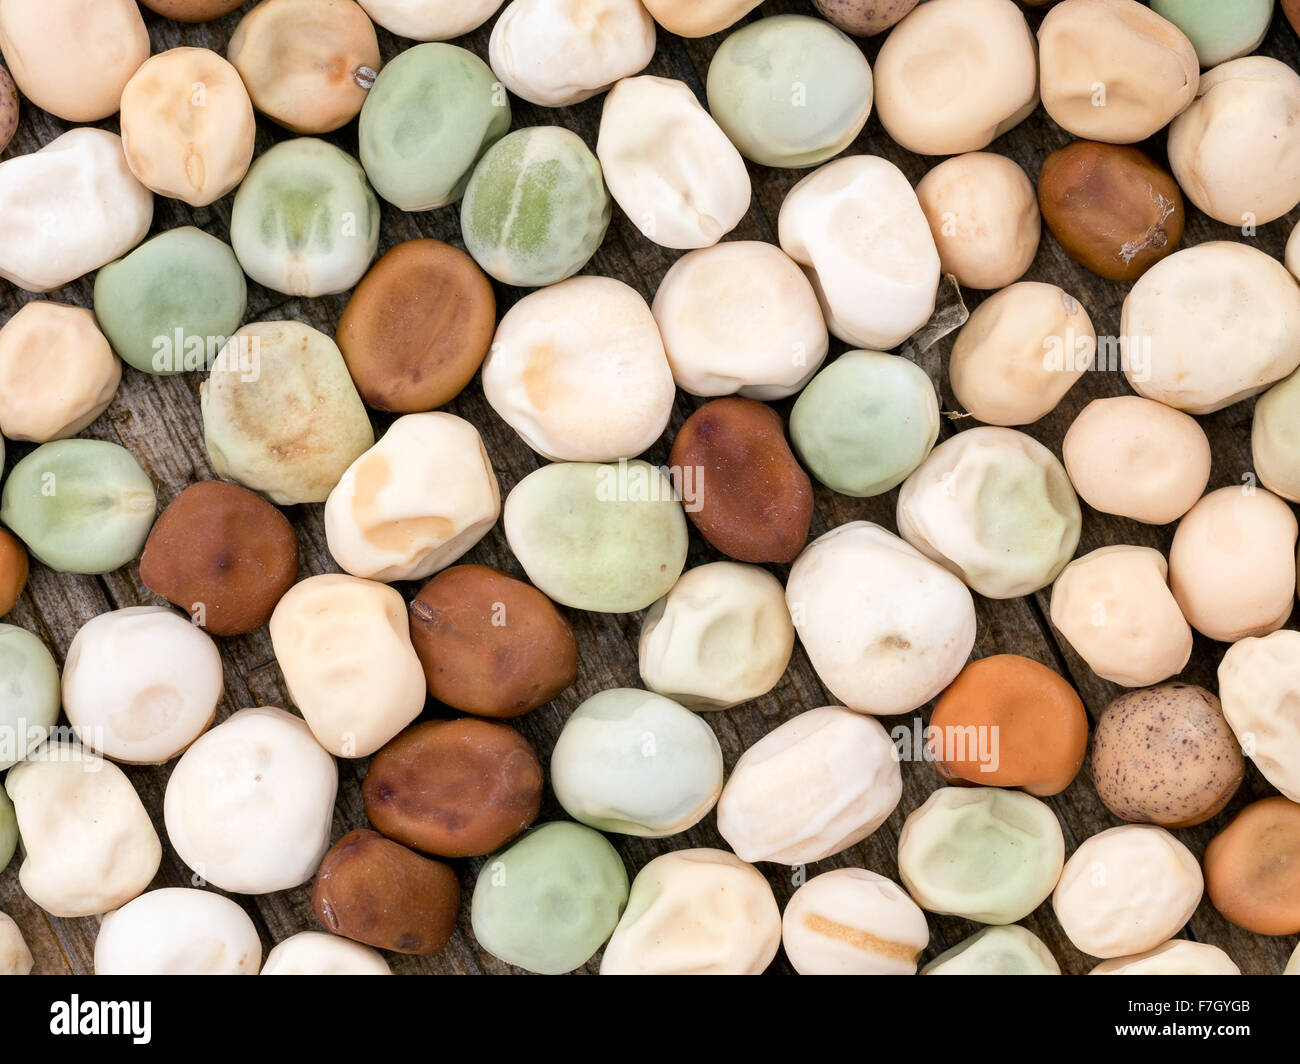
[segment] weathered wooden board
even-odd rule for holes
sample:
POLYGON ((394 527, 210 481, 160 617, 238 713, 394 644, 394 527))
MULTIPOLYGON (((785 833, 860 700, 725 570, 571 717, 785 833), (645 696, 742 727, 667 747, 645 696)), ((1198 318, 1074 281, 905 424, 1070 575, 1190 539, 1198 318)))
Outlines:
MULTIPOLYGON (((134 453, 156 482, 162 505, 195 480, 214 477, 202 440, 197 376, 153 377, 128 369, 114 404, 84 435, 117 441, 134 453)), ((60 661, 79 626, 105 610, 159 601, 140 585, 135 565, 102 578, 60 575, 34 564, 29 588, 9 620, 39 634, 60 661)), ((557 701, 518 722, 545 759, 565 718, 583 699, 610 686, 637 686, 636 647, 640 616, 574 615, 583 658, 577 683, 557 701)), ((1071 676, 1094 719, 1121 690, 1097 678, 1053 632, 1046 619, 1047 594, 1006 602, 978 600, 980 630, 975 657, 1009 651, 1034 658, 1071 676)), ((0 909, 17 919, 43 973, 91 972, 98 919, 51 919, 24 896, 17 882, 17 860, 0 877, 0 909)), ((832 701, 798 648, 786 677, 770 695, 741 707, 710 715, 730 768, 745 747, 797 713, 832 701)), ((266 633, 223 640, 226 692, 218 717, 253 704, 290 704, 266 633)), ((1117 334, 1126 285, 1105 282, 1068 259, 1047 233, 1028 279, 1056 282, 1082 301, 1101 336, 1117 334)), ((608 238, 586 271, 622 278, 649 299, 677 254, 652 244, 617 210, 608 238)), ((904 797, 889 821, 866 842, 807 870, 806 876, 839 866, 863 866, 897 878, 895 845, 904 817, 941 783, 931 765, 904 764, 904 797)), ((1248 973, 1279 973, 1298 939, 1256 936, 1228 924, 1204 901, 1184 934, 1225 948, 1248 973)), ((505 491, 542 463, 487 406, 477 380, 448 408, 480 427, 505 491)), ((1237 483, 1250 468, 1251 402, 1202 419, 1215 449, 1211 488, 1237 483)), ((268 896, 238 899, 256 921, 267 947, 298 931, 317 928, 307 887, 268 896)), ((470 931, 467 906, 451 944, 435 958, 389 957, 398 973, 512 972, 478 947, 470 931)), ((1064 826, 1068 853, 1089 835, 1118 823, 1098 801, 1087 765, 1070 789, 1049 801, 1064 826)), ((755 203, 731 238, 773 241, 781 199, 802 173, 751 166, 755 203)), ((297 317, 331 334, 347 296, 292 300, 250 283, 249 321, 297 317)), ((682 79, 702 98, 707 65, 721 37, 688 42, 663 33, 648 73, 682 79)), ((1087 373, 1052 415, 1027 430, 1057 453, 1069 423, 1090 399, 1127 392, 1122 375, 1087 373)), ((1040 111, 993 145, 1035 176, 1044 157, 1071 139, 1040 111)), ((813 536, 850 520, 870 519, 893 529, 896 492, 870 501, 845 498, 819 487, 813 536)), ((410 216, 385 206, 380 251, 412 237, 430 236, 460 244, 455 207, 410 216)), ((1088 510, 1080 553, 1108 544, 1129 542, 1168 550, 1173 528, 1152 528, 1088 510)), ((191 874, 166 844, 160 809, 169 767, 126 769, 150 810, 166 846, 155 886, 187 885, 191 874)), ((155 53, 184 43, 224 50, 239 14, 202 26, 182 26, 147 15, 155 53)), ((661 852, 694 846, 724 846, 711 816, 686 834, 662 841, 613 838, 632 873, 661 852)), ((550 123, 570 127, 594 147, 601 109, 600 98, 575 107, 548 111, 515 100, 515 127, 550 123)), ((153 231, 193 224, 227 240, 231 196, 202 210, 158 198, 153 231)), ((304 575, 337 570, 325 547, 320 505, 289 510, 300 540, 304 575)), ((915 184, 935 161, 909 154, 890 141, 874 116, 850 152, 880 154, 896 162, 915 184)), ((359 789, 367 763, 343 762, 333 837, 366 824, 359 789)), ((1086 973, 1094 962, 1072 948, 1046 904, 1023 923, 1046 941, 1067 972, 1086 973)), ((1227 811, 1201 826, 1178 833, 1200 856, 1207 842, 1243 804, 1274 792, 1254 769, 1227 811)), ((4 158, 35 150, 65 130, 67 124, 27 106, 18 135, 4 158)), ((1215 689, 1215 670, 1225 648, 1199 638, 1183 679, 1215 689)), ((465 558, 520 573, 499 526, 465 558)), ((930 958, 978 929, 966 920, 932 916, 930 958)), ((1300 45, 1280 14, 1261 51, 1300 67, 1300 45)), ((1192 211, 1184 244, 1243 236, 1192 211)), ((1277 258, 1300 211, 1248 238, 1277 258)), ((680 394, 670 430, 647 457, 665 463, 672 435, 700 401, 680 394)), ((790 869, 764 867, 782 905, 794 890, 796 875, 790 869)), ((50 298, 90 306, 93 278, 83 278, 50 298)), ((0 281, 0 323, 32 296, 0 281)), ((811 10, 810 0, 768 0, 761 14, 811 10)), ((259 120, 258 151, 289 135, 265 120, 259 120)), ((693 534, 689 566, 717 559, 717 553, 693 534)), ((482 861, 457 862, 467 899, 482 861)), ((489 25, 461 42, 486 58, 489 25)), ((355 153, 355 122, 331 140, 355 153)), ((385 60, 408 45, 380 32, 385 60)), ((498 302, 503 313, 522 293, 498 286, 498 302)), ((946 363, 951 336, 930 351, 937 368, 946 363)), ((564 816, 548 794, 543 819, 564 816)), ((30 445, 10 445, 9 463, 30 451, 30 445)), ((887 728, 909 723, 914 715, 885 721, 887 728)), ((1162 156, 1163 135, 1147 147, 1162 156)), ((863 44, 873 61, 879 41, 863 44)), ((783 956, 771 970, 789 972, 783 956)), ((945 409, 953 402, 943 379, 945 409)), ((969 305, 984 294, 966 292, 969 305)))

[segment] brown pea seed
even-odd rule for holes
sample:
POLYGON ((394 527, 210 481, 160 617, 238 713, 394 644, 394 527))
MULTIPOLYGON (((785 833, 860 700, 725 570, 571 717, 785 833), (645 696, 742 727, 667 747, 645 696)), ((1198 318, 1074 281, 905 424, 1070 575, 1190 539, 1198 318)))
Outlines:
POLYGON ((1207 890, 1214 907, 1229 921, 1261 935, 1288 935, 1300 931, 1300 805, 1281 797, 1271 797, 1248 805, 1210 842, 1204 854, 1207 890))
POLYGON ((1134 147, 1077 140, 1046 157, 1038 177, 1038 197, 1043 220, 1067 254, 1087 268, 1109 280, 1133 281, 1158 261, 1175 251, 1182 237, 1185 217, 1184 199, 1172 175, 1134 147))
POLYGON ((244 0, 139 0, 145 7, 158 14, 175 21, 196 23, 217 19, 235 10, 243 4, 244 0))
POLYGON ((192 615, 202 607, 201 625, 212 635, 225 636, 245 633, 266 624, 276 604, 298 577, 298 544, 293 528, 280 511, 256 494, 231 483, 206 480, 187 487, 160 515, 147 538, 140 564, 140 580, 151 590, 192 615))
POLYGON ((444 570, 427 583, 410 604, 410 636, 425 673, 429 694, 455 709, 481 717, 515 718, 554 699, 575 681, 579 650, 571 627, 556 605, 537 589, 498 570, 482 565, 461 565, 444 570))
POLYGON ((29 570, 29 564, 27 552, 19 539, 6 530, 0 529, 0 617, 7 615, 13 608, 26 586, 29 570))
POLYGON ((407 729, 383 747, 373 758, 362 787, 367 818, 382 834, 420 851, 444 857, 463 857, 489 854, 513 840, 538 817, 544 776, 536 753, 525 738, 506 725, 471 719, 424 722, 407 729))
POLYGON ((460 884, 454 871, 446 864, 425 858, 373 831, 363 829, 349 832, 328 850, 319 868, 312 892, 312 906, 323 925, 333 933, 379 948, 407 954, 429 955, 442 950, 454 929, 460 902, 460 884))
POLYGON ((686 505, 687 515, 712 546, 736 560, 755 563, 790 563, 805 546, 811 522, 813 498, 811 480, 799 465, 786 440, 782 418, 760 401, 730 397, 705 403, 683 425, 674 442, 669 460, 672 469, 699 470, 699 506, 686 505))
POLYGON ((435 239, 420 239, 397 244, 374 265, 357 286, 340 319, 335 338, 363 401, 374 409, 399 413, 426 412, 450 402, 472 379, 487 354, 494 332, 496 307, 491 282, 467 253, 435 239))

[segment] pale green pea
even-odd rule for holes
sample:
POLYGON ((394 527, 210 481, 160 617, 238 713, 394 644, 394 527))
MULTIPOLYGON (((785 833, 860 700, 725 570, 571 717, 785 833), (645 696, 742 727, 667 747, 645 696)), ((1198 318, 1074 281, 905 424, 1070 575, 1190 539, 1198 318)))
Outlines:
POLYGON ((1252 434, 1252 447, 1254 468, 1264 486, 1275 493, 1293 502, 1300 502, 1300 370, 1269 389, 1258 401, 1255 407, 1252 434))
POLYGON ((230 220, 231 245, 245 273, 255 281, 283 294, 310 297, 347 291, 361 279, 378 247, 380 207, 359 162, 333 145, 315 138, 296 138, 275 145, 254 162, 236 194, 230 220))
POLYGON ((701 820, 716 803, 723 784, 722 750, 711 728, 702 718, 668 698, 638 689, 611 689, 587 699, 572 713, 556 741, 550 764, 552 786, 561 805, 574 818, 599 830, 643 837, 664 837, 686 830, 701 820))
POLYGON ((921 975, 1060 975, 1059 965, 1042 941, 1023 927, 1014 924, 985 928, 937 956, 922 969, 921 975))
POLYGON ((382 198, 407 211, 424 211, 455 202, 463 195, 472 167, 485 150, 508 131, 511 119, 508 96, 486 64, 471 52, 453 45, 430 42, 406 50, 384 66, 368 95, 359 119, 359 156, 369 179, 382 198))
POLYGON ((612 205, 598 160, 576 134, 557 126, 523 128, 504 137, 485 153, 471 175, 461 208, 461 226, 466 248, 484 270, 503 283, 532 288, 557 282, 575 274, 591 259, 603 240, 611 218, 612 205))
POLYGON ((90 574, 108 573, 125 565, 139 554, 154 520, 157 503, 153 484, 134 457, 119 445, 97 440, 70 439, 43 444, 15 465, 0 496, 0 520, 22 539, 34 557, 56 571, 90 574))
POLYGON ((792 168, 811 167, 840 153, 852 143, 867 121, 873 101, 873 80, 870 67, 860 48, 848 36, 821 19, 798 15, 779 15, 758 20, 731 34, 719 47, 709 67, 706 86, 708 103, 713 117, 744 157, 762 165, 792 168))
POLYGON ((373 428, 338 347, 330 337, 299 321, 250 323, 239 330, 218 356, 207 381, 200 387, 200 405, 206 444, 215 472, 284 505, 324 501, 352 462, 374 444, 373 428))
POLYGON ((94 286, 94 308, 100 327, 121 358, 140 371, 163 374, 206 369, 227 338, 239 327, 247 305, 247 288, 244 274, 232 249, 220 240, 194 227, 183 227, 160 234, 99 271, 94 286))
POLYGON ((685 565, 688 541, 685 515, 669 481, 660 470, 641 460, 617 464, 553 463, 535 471, 513 488, 504 505, 504 527, 509 545, 533 583, 551 598, 573 608, 606 613, 627 613, 646 608, 671 589, 685 565))
POLYGON ((819 372, 802 392, 791 411, 790 426, 792 441, 800 460, 817 479, 838 493, 856 497, 872 497, 892 490, 920 465, 935 445, 939 428, 939 407, 934 387, 925 372, 904 357, 872 351, 849 351, 819 372))
POLYGON ((1152 0, 1151 7, 1157 13, 1174 24, 1188 37, 1195 49, 1201 66, 1207 68, 1254 52, 1266 36, 1274 8, 1274 0, 1152 0))
MULTIPOLYGON (((57 721, 61 703, 60 680, 55 660, 41 640, 30 632, 14 625, 0 624, 0 772, 22 760, 42 741, 48 731, 57 721)), ((0 823, 0 869, 4 864, 3 827, 0 823)), ((0 808, 0 822, 4 811, 0 808)))
POLYGON ((491 954, 508 963, 537 974, 562 974, 583 966, 611 936, 628 900, 628 878, 620 856, 601 834, 583 825, 554 821, 537 827, 501 852, 489 858, 480 872, 471 902, 471 924, 478 943, 491 954))

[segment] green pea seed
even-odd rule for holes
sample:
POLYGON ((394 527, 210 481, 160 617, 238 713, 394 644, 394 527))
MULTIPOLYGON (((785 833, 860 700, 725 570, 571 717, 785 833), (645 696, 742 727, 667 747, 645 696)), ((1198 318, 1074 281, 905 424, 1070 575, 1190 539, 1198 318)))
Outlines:
POLYGON ((0 495, 0 520, 22 539, 34 557, 56 571, 89 574, 111 573, 139 555, 155 517, 156 497, 152 482, 131 453, 116 444, 90 439, 68 439, 42 445, 15 465, 0 495))
POLYGON ((207 369, 226 340, 239 326, 248 303, 245 276, 230 246, 195 227, 183 227, 156 236, 121 259, 100 269, 94 287, 94 310, 100 326, 119 356, 139 371, 162 374, 207 369))

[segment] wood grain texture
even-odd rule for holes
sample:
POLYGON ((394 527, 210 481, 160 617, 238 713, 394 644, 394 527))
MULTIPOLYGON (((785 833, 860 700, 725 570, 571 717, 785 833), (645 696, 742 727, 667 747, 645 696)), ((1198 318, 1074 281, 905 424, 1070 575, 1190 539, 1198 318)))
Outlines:
MULTIPOLYGON (((120 442, 151 474, 163 506, 191 482, 214 477, 203 442, 198 402, 199 376, 152 377, 128 368, 113 406, 82 435, 120 442)), ((34 563, 29 588, 8 620, 40 635, 61 663, 76 629, 100 612, 161 601, 141 586, 135 565, 101 578, 56 574, 34 563)), ((635 656, 641 615, 602 616, 570 612, 582 650, 578 682, 559 699, 517 722, 545 761, 564 720, 581 701, 604 688, 640 685, 635 656)), ((975 657, 1008 651, 1034 658, 1070 676, 1094 720, 1121 689, 1098 678, 1052 630, 1046 619, 1048 594, 1004 602, 977 599, 979 632, 975 657)), ((0 909, 17 919, 42 973, 91 972, 98 920, 49 918, 21 893, 16 860, 0 876, 0 909)), ((832 702, 798 647, 786 676, 770 695, 731 710, 707 715, 722 745, 728 770, 743 751, 776 725, 802 711, 832 702)), ((905 763, 903 800, 884 826, 863 843, 803 871, 763 866, 782 906, 803 878, 837 866, 863 866, 897 879, 896 843, 903 821, 941 782, 931 765, 905 763)), ((265 628, 247 636, 221 640, 226 689, 218 720, 245 706, 290 704, 265 628)), ((619 277, 649 298, 678 254, 646 241, 617 207, 608 238, 585 272, 619 277)), ((1106 282, 1073 263, 1047 233, 1027 279, 1056 282, 1084 303, 1100 335, 1117 334, 1126 285, 1106 282)), ((1298 938, 1256 936, 1227 923, 1204 900, 1183 935, 1222 946, 1247 973, 1280 973, 1298 938)), ((470 931, 468 902, 482 859, 456 862, 466 897, 458 929, 446 950, 431 959, 388 955, 397 973, 505 973, 513 970, 479 949, 470 931)), ((486 405, 478 379, 448 408, 480 427, 504 492, 542 463, 486 405)), ((1249 437, 1253 403, 1245 402, 1201 420, 1214 446, 1212 488, 1238 483, 1251 468, 1249 437)), ((266 949, 293 933, 317 928, 308 886, 267 896, 237 898, 258 924, 266 949)), ((1047 800, 1062 822, 1068 853, 1090 835, 1119 823, 1097 800, 1087 765, 1068 791, 1047 800)), ((773 241, 779 204, 802 173, 751 166, 755 202, 731 238, 773 241)), ((1129 392, 1122 374, 1088 372, 1053 414, 1026 430, 1058 454, 1069 422, 1093 398, 1129 392)), ((346 295, 310 300, 286 298, 251 283, 247 321, 297 317, 332 335, 346 295)), ((646 73, 682 79, 703 99, 704 74, 721 37, 687 41, 660 32, 659 49, 646 73)), ((1033 178, 1046 155, 1072 139, 1040 111, 991 146, 1018 161, 1033 178)), ((843 497, 819 487, 812 535, 863 518, 894 528, 895 492, 868 501, 843 497)), ((1086 509, 1080 554, 1107 544, 1130 543, 1168 550, 1173 529, 1144 526, 1086 509)), ((456 207, 409 216, 385 204, 380 252, 403 240, 427 235, 461 245, 456 207)), ((155 886, 190 884, 191 874, 167 844, 160 810, 169 767, 125 768, 153 816, 165 847, 155 886)), ((166 22, 146 12, 154 53, 183 44, 224 49, 240 13, 197 27, 166 22)), ((723 845, 712 815, 683 835, 660 841, 613 837, 631 876, 651 858, 670 849, 723 845)), ((557 123, 576 131, 594 148, 603 97, 574 107, 548 111, 514 100, 514 127, 557 123)), ((153 232, 191 224, 227 240, 231 196, 205 209, 157 198, 153 232)), ((304 576, 337 570, 326 549, 320 505, 288 509, 300 540, 304 576)), ((883 155, 899 165, 914 185, 935 162, 903 151, 888 138, 874 116, 849 152, 883 155)), ((366 761, 342 762, 333 838, 366 824, 359 791, 366 761)), ((1208 840, 1246 803, 1275 792, 1252 766, 1242 789, 1225 811, 1206 824, 1176 833, 1200 856, 1208 840)), ((1086 973, 1094 962, 1071 947, 1046 903, 1022 923, 1045 941, 1068 973, 1086 973)), ((66 124, 25 104, 20 130, 4 158, 33 151, 66 130, 66 124)), ((1182 679, 1216 689, 1215 670, 1226 647, 1199 638, 1182 679)), ((978 929, 970 921, 932 916, 927 960, 978 929)), ((465 558, 522 574, 498 526, 465 558)), ((1300 46, 1280 13, 1261 51, 1300 67, 1300 46)), ((1183 245, 1244 237, 1192 210, 1183 245)), ((1279 259, 1296 212, 1247 239, 1279 259)), ((675 431, 701 401, 679 393, 670 430, 646 457, 662 464, 675 431)), ((0 323, 33 296, 0 281, 0 323)), ((52 299, 90 306, 92 276, 49 295, 52 299)), ((811 0, 768 0, 759 13, 812 12, 811 0)), ((290 135, 259 116, 258 153, 290 135)), ((690 567, 720 557, 692 531, 690 567)), ((490 25, 459 42, 486 59, 490 25)), ((951 335, 922 360, 937 373, 946 362, 951 335)), ((379 32, 385 61, 409 44, 379 32)), ((329 139, 355 154, 354 123, 329 139)), ((497 285, 500 313, 523 293, 497 285)), ((929 708, 883 722, 888 729, 929 715, 929 708)), ((542 820, 565 816, 548 791, 542 820)), ((30 451, 30 445, 10 444, 9 465, 30 451)), ((1163 157, 1163 133, 1146 147, 1163 157)), ((952 410, 951 393, 942 377, 943 407, 952 410)), ((874 62, 877 38, 862 45, 874 62)), ((791 971, 781 955, 770 970, 791 971)), ((969 306, 987 294, 966 291, 969 306)), ((417 585, 397 585, 409 600, 417 585)), ((375 416, 377 436, 389 420, 375 416)), ((771 567, 783 581, 789 567, 771 567)), ((790 401, 774 404, 787 417, 790 401)), ((596 972, 599 956, 583 970, 596 972)))

